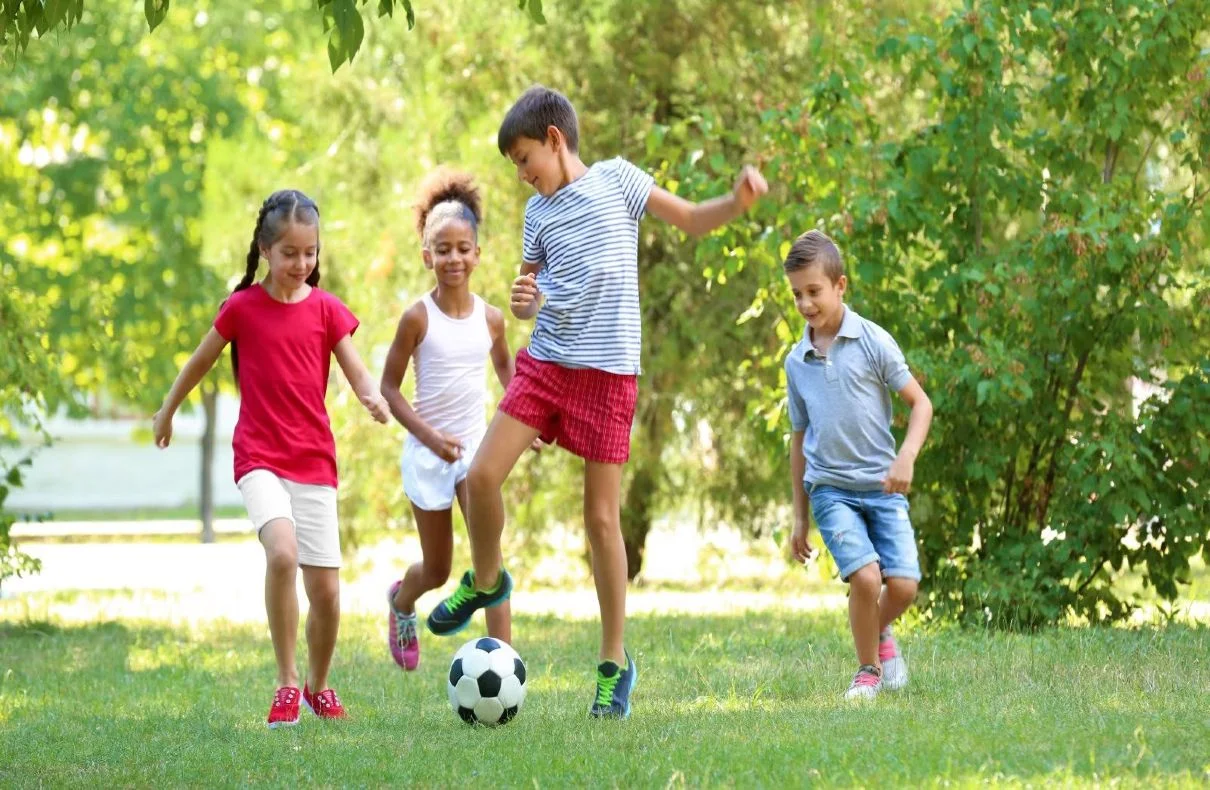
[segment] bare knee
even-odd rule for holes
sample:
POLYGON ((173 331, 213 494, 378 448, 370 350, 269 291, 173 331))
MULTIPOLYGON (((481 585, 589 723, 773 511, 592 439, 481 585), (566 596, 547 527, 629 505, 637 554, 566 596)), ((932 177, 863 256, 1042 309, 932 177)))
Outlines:
POLYGON ((591 508, 586 510, 584 514, 585 528, 591 542, 595 544, 602 540, 620 534, 620 516, 616 511, 612 511, 608 508, 591 508))
POLYGON ((466 483, 468 490, 477 493, 483 492, 498 491, 502 486, 507 473, 493 468, 491 461, 486 459, 483 455, 477 454, 473 460, 466 476, 466 483))
POLYGON ((886 582, 888 594, 896 600, 906 604, 911 603, 915 599, 918 589, 918 583, 915 579, 901 578, 888 578, 886 582))
POLYGON ((270 574, 276 576, 293 576, 298 568, 298 559, 296 546, 284 543, 266 548, 266 557, 267 569, 270 574))
POLYGON ((849 576, 848 580, 852 594, 859 597, 875 599, 880 595, 882 584, 881 573, 877 563, 870 563, 855 571, 849 576))
POLYGON ((307 586, 307 597, 312 610, 330 614, 339 612, 340 600, 339 578, 333 573, 331 579, 325 578, 311 581, 307 586))
POLYGON ((448 560, 443 563, 436 563, 426 559, 423 565, 421 580, 426 589, 435 589, 444 585, 448 581, 451 571, 451 564, 448 560))

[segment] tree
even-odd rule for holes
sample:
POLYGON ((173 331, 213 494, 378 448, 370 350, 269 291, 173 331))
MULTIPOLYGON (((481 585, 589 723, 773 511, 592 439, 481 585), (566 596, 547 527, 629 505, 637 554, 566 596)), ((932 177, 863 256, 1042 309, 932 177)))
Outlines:
MULTIPOLYGON (((10 77, 0 101, 0 132, 10 145, 0 153, 14 176, 0 182, 0 214, 16 292, 45 306, 43 344, 55 354, 61 378, 57 390, 70 396, 103 390, 122 402, 153 410, 177 373, 184 357, 206 330, 227 285, 202 259, 203 185, 209 144, 215 139, 237 131, 250 113, 247 109, 273 94, 277 78, 271 73, 250 85, 239 65, 240 30, 246 11, 202 3, 196 5, 214 16, 198 17, 173 39, 147 36, 138 24, 102 29, 89 21, 80 22, 58 47, 33 50, 10 77)), ((209 422, 204 436, 201 498, 204 537, 212 538, 212 494, 207 478, 213 455, 213 406, 217 390, 213 379, 200 392, 209 422)), ((261 46, 272 51, 274 38, 261 46)))
MULTIPOLYGON (((939 23, 887 21, 872 52, 857 52, 807 85, 802 100, 766 112, 770 165, 794 230, 823 225, 848 254, 854 306, 896 335, 937 407, 933 433, 917 468, 913 514, 923 546, 927 612, 1002 627, 1030 628, 1074 615, 1093 621, 1122 619, 1138 600, 1113 581, 1129 569, 1169 602, 1189 573, 1189 559, 1210 547, 1207 396, 1210 392, 1205 187, 1210 141, 1210 111, 1201 13, 1186 5, 1138 1, 1114 5, 970 2, 939 23), (892 66, 899 80, 894 114, 879 113, 881 87, 868 77, 868 60, 892 66), (1125 382, 1144 382, 1158 393, 1140 403, 1125 382)), ((779 271, 769 269, 769 291, 784 304, 779 271)), ((769 239, 764 248, 778 260, 784 240, 769 239)), ((772 393, 763 408, 773 414, 784 406, 772 393)))
MULTIPOLYGON (((367 0, 318 0, 317 10, 321 17, 323 29, 328 38, 327 51, 332 71, 336 71, 343 63, 351 61, 361 47, 365 33, 364 15, 374 13, 379 17, 393 17, 396 10, 403 10, 409 31, 415 26, 415 11, 411 0, 379 0, 372 4, 367 0)), ((43 38, 55 30, 73 30, 84 18, 84 0, 0 0, 0 51, 25 51, 32 37, 43 38)), ((144 0, 144 16, 149 29, 153 31, 168 18, 170 0, 144 0)), ((519 7, 537 24, 545 23, 542 0, 519 0, 519 7)))

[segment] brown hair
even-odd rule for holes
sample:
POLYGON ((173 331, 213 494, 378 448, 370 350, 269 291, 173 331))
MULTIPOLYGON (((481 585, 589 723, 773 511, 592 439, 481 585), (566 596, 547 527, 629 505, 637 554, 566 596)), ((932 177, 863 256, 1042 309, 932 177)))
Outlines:
POLYGON ((508 111, 498 132, 498 147, 501 153, 507 156, 509 149, 522 137, 543 142, 547 140, 549 127, 554 126, 560 130, 571 153, 578 153, 579 132, 577 115, 573 105, 563 94, 541 85, 534 85, 525 91, 508 111))
POLYGON ((813 229, 800 235, 793 244, 783 264, 784 272, 789 273, 814 265, 821 266, 824 274, 835 284, 845 274, 845 267, 839 250, 831 238, 821 231, 813 229))
MULTIPOLYGON (((245 274, 233 290, 232 294, 248 288, 254 283, 263 247, 268 249, 280 238, 289 224, 293 222, 311 226, 319 225, 319 209, 313 200, 298 190, 284 189, 272 193, 263 203, 260 209, 247 256, 245 274)), ((320 278, 319 256, 317 251, 316 266, 306 280, 307 284, 313 287, 318 285, 320 278)), ((238 380, 238 353, 236 343, 233 339, 230 343, 233 372, 238 380)))

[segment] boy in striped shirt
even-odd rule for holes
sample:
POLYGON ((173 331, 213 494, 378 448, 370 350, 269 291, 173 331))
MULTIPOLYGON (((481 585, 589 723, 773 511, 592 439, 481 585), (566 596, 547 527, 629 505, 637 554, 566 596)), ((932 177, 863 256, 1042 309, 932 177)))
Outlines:
POLYGON ((509 598, 513 581, 502 565, 501 537, 504 521, 502 485, 518 459, 538 436, 585 459, 584 513, 602 622, 602 638, 595 694, 590 716, 626 718, 638 668, 623 643, 627 565, 620 525, 620 495, 623 463, 627 462, 640 368, 641 331, 637 259, 639 222, 646 211, 692 235, 702 235, 742 215, 768 187, 756 168, 743 168, 730 195, 694 204, 654 185, 652 177, 621 157, 586 166, 578 154, 578 123, 574 107, 561 93, 536 85, 525 92, 506 115, 498 135, 498 149, 514 163, 519 177, 538 192, 526 203, 521 274, 513 283, 510 308, 518 319, 537 318, 528 347, 517 354, 516 371, 470 467, 468 525, 474 569, 465 573, 457 590, 430 614, 427 627, 436 634, 453 634, 466 626, 476 609, 498 605, 509 598))

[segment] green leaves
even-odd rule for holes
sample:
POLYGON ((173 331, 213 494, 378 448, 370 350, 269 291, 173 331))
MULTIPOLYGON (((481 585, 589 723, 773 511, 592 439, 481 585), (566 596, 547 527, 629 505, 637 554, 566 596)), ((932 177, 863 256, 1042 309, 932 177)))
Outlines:
POLYGON ((543 5, 542 0, 519 0, 518 5, 519 10, 526 11, 533 22, 540 24, 545 24, 546 20, 543 14, 543 5))
POLYGON ((322 6, 324 30, 329 34, 327 49, 330 65, 334 73, 344 62, 350 62, 360 47, 364 38, 364 24, 355 0, 323 0, 322 6))
MULTIPOLYGON (((0 54, 5 50, 20 52, 25 50, 32 36, 43 37, 59 28, 71 29, 82 17, 85 0, 10 0, 0 3, 0 54)), ((364 40, 364 24, 360 7, 368 4, 371 0, 317 0, 317 7, 320 13, 324 31, 328 33, 327 53, 333 71, 354 58, 364 40)), ((412 0, 377 0, 376 9, 378 17, 392 18, 397 4, 404 8, 408 30, 412 30, 417 22, 412 0)), ((155 31, 168 16, 170 0, 143 0, 144 17, 150 30, 155 31)), ((536 24, 546 24, 542 0, 520 0, 518 7, 536 24)), ((88 0, 94 4, 101 0, 88 0)))
POLYGON ((169 7, 169 0, 144 0, 144 13, 150 30, 154 31, 161 23, 167 15, 169 7))

